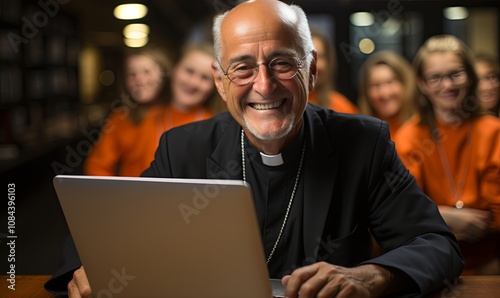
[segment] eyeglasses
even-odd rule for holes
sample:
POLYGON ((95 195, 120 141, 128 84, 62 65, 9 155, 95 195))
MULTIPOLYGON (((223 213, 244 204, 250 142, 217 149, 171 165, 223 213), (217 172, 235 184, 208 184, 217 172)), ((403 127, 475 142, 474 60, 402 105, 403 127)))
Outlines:
POLYGON ((441 80, 445 77, 449 78, 454 85, 459 85, 465 83, 468 77, 467 73, 466 73, 465 69, 458 69, 460 70, 453 71, 447 74, 435 74, 430 76, 425 79, 428 86, 431 87, 436 87, 440 85, 440 83, 444 80, 441 80))
MULTIPOLYGON (((238 61, 230 64, 226 71, 223 71, 224 74, 230 81, 239 86, 244 86, 254 81, 258 73, 260 65, 266 65, 271 74, 271 76, 277 79, 286 80, 293 78, 303 66, 303 61, 309 53, 300 59, 293 57, 282 56, 272 59, 268 64, 264 63, 256 63, 252 61, 238 61)), ((219 65, 223 66, 219 63, 219 65)))
POLYGON ((499 84, 499 74, 493 73, 491 73, 485 76, 479 77, 478 76, 479 82, 487 82, 491 85, 494 86, 498 86, 499 84))

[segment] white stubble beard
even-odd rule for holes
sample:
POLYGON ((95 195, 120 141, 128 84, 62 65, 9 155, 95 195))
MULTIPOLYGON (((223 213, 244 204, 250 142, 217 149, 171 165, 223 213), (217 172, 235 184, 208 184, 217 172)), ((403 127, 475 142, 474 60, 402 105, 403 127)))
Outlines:
POLYGON ((289 120, 288 122, 289 124, 282 130, 276 133, 273 133, 264 135, 257 132, 250 124, 245 115, 243 117, 245 127, 248 131, 249 132, 258 139, 264 141, 271 141, 278 140, 282 138, 283 138, 290 133, 294 126, 295 121, 295 117, 294 113, 289 115, 285 117, 289 120))

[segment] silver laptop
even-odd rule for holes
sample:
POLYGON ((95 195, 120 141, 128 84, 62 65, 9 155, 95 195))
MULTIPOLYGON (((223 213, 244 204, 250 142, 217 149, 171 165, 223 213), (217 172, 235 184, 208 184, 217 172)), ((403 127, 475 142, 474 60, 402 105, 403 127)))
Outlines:
POLYGON ((247 297, 251 298, 270 297, 282 297, 283 289, 277 280, 270 280, 267 269, 250 188, 245 182, 232 180, 217 180, 83 176, 57 175, 53 183, 69 228, 95 297, 247 297))

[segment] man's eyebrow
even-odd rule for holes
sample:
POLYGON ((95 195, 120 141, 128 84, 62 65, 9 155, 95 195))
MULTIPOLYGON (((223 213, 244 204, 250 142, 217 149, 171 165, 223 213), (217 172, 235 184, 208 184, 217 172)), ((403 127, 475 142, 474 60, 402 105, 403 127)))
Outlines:
MULTIPOLYGON (((267 56, 267 60, 269 61, 276 57, 282 56, 291 57, 297 57, 297 53, 295 51, 289 50, 278 50, 273 52, 267 56)), ((247 60, 255 60, 254 56, 250 55, 241 55, 231 58, 228 62, 230 66, 232 63, 247 60)))
POLYGON ((232 64, 235 62, 237 62, 247 60, 254 60, 254 57, 251 55, 242 55, 231 58, 228 62, 230 66, 232 64))
POLYGON ((275 51, 268 56, 269 59, 272 59, 279 56, 296 57, 298 56, 298 54, 297 52, 292 50, 288 50, 284 49, 285 50, 279 50, 275 51))

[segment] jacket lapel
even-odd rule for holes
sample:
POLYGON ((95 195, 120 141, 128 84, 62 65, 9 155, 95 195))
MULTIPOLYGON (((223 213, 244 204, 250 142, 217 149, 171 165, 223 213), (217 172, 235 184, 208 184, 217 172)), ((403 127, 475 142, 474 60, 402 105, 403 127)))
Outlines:
POLYGON ((207 157, 207 177, 211 179, 242 180, 242 175, 240 137, 241 127, 235 120, 231 119, 227 129, 223 133, 215 149, 210 157, 207 157))
POLYGON ((331 137, 326 131, 326 129, 318 115, 310 109, 306 109, 307 133, 308 142, 305 163, 305 177, 303 223, 304 247, 306 258, 316 258, 319 246, 323 244, 322 236, 331 202, 332 202, 335 180, 339 158, 338 152, 333 146, 330 139, 331 137))

